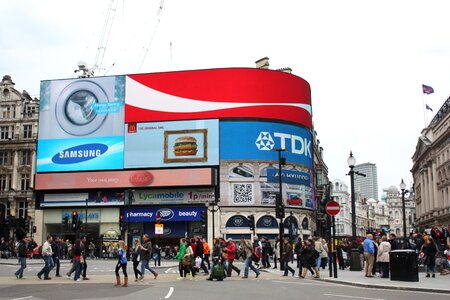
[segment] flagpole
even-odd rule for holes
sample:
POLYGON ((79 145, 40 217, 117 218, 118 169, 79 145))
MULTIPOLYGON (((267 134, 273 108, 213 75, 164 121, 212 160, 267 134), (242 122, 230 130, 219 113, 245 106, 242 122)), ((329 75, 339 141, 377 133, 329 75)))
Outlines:
POLYGON ((425 98, 424 97, 425 94, 422 92, 423 107, 424 119, 424 128, 426 128, 427 127, 426 110, 425 98))

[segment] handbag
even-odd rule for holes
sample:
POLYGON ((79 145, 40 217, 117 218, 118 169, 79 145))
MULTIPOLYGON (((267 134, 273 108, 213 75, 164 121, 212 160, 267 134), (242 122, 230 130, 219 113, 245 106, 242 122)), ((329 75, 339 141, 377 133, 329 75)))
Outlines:
POLYGON ((189 266, 191 263, 190 256, 188 255, 186 256, 184 256, 182 262, 184 266, 189 266))

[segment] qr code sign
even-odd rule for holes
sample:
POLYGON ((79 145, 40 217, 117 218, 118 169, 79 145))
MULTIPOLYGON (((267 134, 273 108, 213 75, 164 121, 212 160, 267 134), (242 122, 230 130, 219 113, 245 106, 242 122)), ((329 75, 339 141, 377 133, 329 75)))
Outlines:
POLYGON ((234 197, 233 198, 233 202, 236 204, 253 204, 253 184, 249 183, 242 183, 237 184, 233 184, 233 193, 234 197))

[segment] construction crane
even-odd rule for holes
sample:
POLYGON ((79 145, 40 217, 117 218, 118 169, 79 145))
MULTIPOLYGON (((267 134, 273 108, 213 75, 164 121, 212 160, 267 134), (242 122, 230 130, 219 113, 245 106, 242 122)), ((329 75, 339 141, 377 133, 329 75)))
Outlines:
POLYGON ((100 72, 103 68, 102 66, 108 43, 111 31, 114 21, 119 0, 111 0, 107 11, 96 53, 93 66, 92 68, 88 68, 87 64, 83 61, 78 62, 78 69, 73 72, 83 72, 79 77, 89 77, 94 76, 95 72, 100 72))
POLYGON ((160 21, 161 14, 163 9, 165 0, 161 0, 159 4, 159 5, 156 16, 156 23, 154 27, 153 31, 147 44, 144 48, 144 52, 142 56, 142 58, 137 70, 139 73, 141 69, 143 64, 144 64, 145 60, 150 48, 154 38, 159 25, 160 21))

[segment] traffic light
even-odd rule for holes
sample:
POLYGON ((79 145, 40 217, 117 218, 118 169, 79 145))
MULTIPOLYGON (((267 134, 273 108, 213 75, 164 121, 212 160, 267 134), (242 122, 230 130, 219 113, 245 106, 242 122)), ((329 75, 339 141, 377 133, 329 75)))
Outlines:
POLYGON ((285 208, 280 194, 277 194, 276 197, 276 202, 275 206, 276 212, 276 218, 284 218, 285 216, 285 208))
POLYGON ((203 210, 201 213, 201 217, 202 227, 206 227, 207 219, 207 214, 206 210, 203 210))
POLYGON ((72 214, 72 227, 74 231, 76 231, 78 223, 78 215, 77 211, 73 211, 72 214))
POLYGON ((35 226, 33 226, 32 231, 34 233, 36 233, 37 229, 37 227, 35 226))
POLYGON ((124 220, 124 216, 121 214, 119 218, 119 223, 120 231, 122 232, 124 230, 125 224, 124 220))
POLYGON ((251 231, 255 230, 255 219, 254 215, 249 215, 249 227, 251 231))

